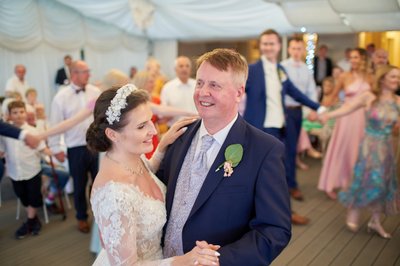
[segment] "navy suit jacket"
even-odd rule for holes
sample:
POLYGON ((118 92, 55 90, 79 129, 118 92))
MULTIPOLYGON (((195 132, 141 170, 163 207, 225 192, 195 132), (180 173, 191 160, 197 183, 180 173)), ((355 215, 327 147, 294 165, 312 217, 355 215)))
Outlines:
POLYGON ((55 80, 55 83, 59 85, 65 85, 64 81, 69 78, 67 76, 67 75, 63 66, 62 68, 58 69, 55 80))
MULTIPOLYGON (((333 65, 332 61, 328 56, 326 59, 326 70, 325 77, 332 76, 333 65)), ((319 57, 314 57, 314 79, 317 85, 322 85, 320 84, 322 83, 317 81, 317 76, 319 64, 319 57)))
POLYGON ((21 129, 10 124, 2 121, 0 119, 0 135, 3 136, 9 137, 13 138, 18 139, 21 131, 21 129))
MULTIPOLYGON (((210 243, 221 245, 220 265, 268 265, 276 258, 288 243, 291 237, 291 213, 283 159, 284 155, 284 145, 273 137, 251 126, 240 115, 230 131, 207 175, 182 232, 183 248, 185 253, 191 250, 195 245, 195 240, 204 240, 210 243), (233 174, 229 177, 224 177, 224 170, 215 171, 219 165, 225 161, 224 152, 228 145, 240 143, 244 150, 242 161, 234 169, 233 174)), ((185 157, 193 139, 200 126, 200 120, 189 126, 187 131, 169 147, 157 175, 167 186, 166 205, 168 219, 171 212, 178 176, 185 157)))
MULTIPOLYGON (((246 85, 246 90, 247 98, 246 107, 244 115, 245 120, 254 126, 260 129, 264 129, 264 121, 267 114, 266 97, 266 84, 264 71, 262 61, 260 60, 253 64, 249 65, 249 73, 246 85)), ((316 110, 321 106, 317 103, 312 101, 295 86, 290 80, 283 67, 278 63, 278 69, 284 72, 287 78, 282 81, 282 89, 281 91, 282 105, 286 114, 286 108, 284 102, 286 94, 290 96, 302 104, 316 110)))

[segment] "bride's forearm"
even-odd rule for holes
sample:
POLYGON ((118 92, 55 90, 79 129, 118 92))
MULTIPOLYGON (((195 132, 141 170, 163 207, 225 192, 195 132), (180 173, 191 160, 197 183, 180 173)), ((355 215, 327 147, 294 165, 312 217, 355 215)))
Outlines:
POLYGON ((40 135, 44 138, 55 135, 60 134, 70 129, 81 122, 87 118, 91 115, 92 115, 92 110, 86 109, 82 110, 72 117, 63 121, 56 125, 48 129, 40 135))

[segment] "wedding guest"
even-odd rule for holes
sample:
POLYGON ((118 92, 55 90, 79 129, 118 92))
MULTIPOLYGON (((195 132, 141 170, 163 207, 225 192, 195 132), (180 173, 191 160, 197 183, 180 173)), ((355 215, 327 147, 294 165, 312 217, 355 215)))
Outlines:
POLYGON ((332 75, 333 62, 332 61, 328 56, 328 49, 327 45, 323 44, 321 45, 320 45, 318 49, 317 56, 314 57, 314 77, 315 81, 318 86, 321 86, 322 82, 324 78, 332 75))
MULTIPOLYGON (((193 96, 195 88, 196 81, 190 77, 192 68, 191 60, 185 56, 179 56, 175 61, 175 66, 176 78, 169 81, 164 85, 161 91, 161 104, 178 108, 191 112, 196 112, 196 108, 193 100, 193 96)), ((180 118, 176 117, 168 121, 168 125, 170 126, 180 118)))
MULTIPOLYGON (((284 101, 287 94, 298 102, 315 110, 319 109, 319 113, 325 108, 320 108, 319 104, 310 100, 309 98, 296 88, 288 77, 285 70, 278 62, 278 60, 282 44, 281 37, 275 30, 269 29, 260 34, 259 41, 259 45, 262 56, 255 64, 249 65, 249 77, 246 83, 246 89, 247 101, 244 115, 244 119, 257 128, 262 130, 267 133, 272 135, 284 143, 285 139, 285 118, 286 110, 284 101)), ((299 196, 298 184, 292 180, 287 180, 292 197, 299 196)), ((295 224, 307 224, 309 219, 293 213, 292 222, 295 224)), ((292 166, 287 164, 286 166, 292 166)))
POLYGON ((15 66, 14 71, 15 74, 10 78, 7 81, 5 88, 5 95, 9 97, 11 96, 11 93, 16 92, 20 94, 24 101, 25 93, 26 91, 29 87, 28 83, 25 78, 26 72, 26 68, 23 64, 19 64, 15 66))
MULTIPOLYGON (((303 116, 302 105, 298 102, 288 95, 285 95, 284 104, 285 102, 285 129, 286 169, 286 173, 291 195, 296 200, 300 201, 304 200, 302 193, 298 186, 296 175, 296 162, 298 142, 302 124, 303 116)), ((311 73, 307 66, 303 61, 303 57, 305 53, 305 48, 303 38, 291 38, 289 42, 288 52, 290 56, 288 59, 282 61, 281 64, 287 73, 290 80, 296 88, 304 94, 310 99, 315 102, 317 101, 317 92, 315 82, 311 73)))
POLYGON ((163 136, 155 154, 149 162, 143 155, 149 152, 154 148, 151 141, 152 135, 157 133, 151 120, 152 114, 147 91, 137 89, 132 83, 117 89, 106 90, 102 93, 96 102, 94 113, 94 120, 87 131, 86 138, 91 149, 97 152, 107 152, 102 160, 98 174, 94 182, 91 196, 91 200, 94 216, 99 227, 103 248, 93 265, 198 265, 217 265, 219 254, 215 251, 218 247, 203 242, 207 248, 203 249, 196 246, 183 255, 163 259, 162 251, 160 243, 164 224, 166 220, 165 199, 165 192, 166 188, 152 172, 157 170, 166 148, 170 144, 184 132, 187 124, 193 122, 192 118, 181 121, 163 136))
MULTIPOLYGON (((64 140, 67 147, 67 153, 70 172, 74 182, 74 202, 76 213, 76 218, 78 221, 78 230, 84 233, 88 233, 90 229, 87 219, 88 219, 86 197, 86 187, 88 180, 88 173, 93 180, 98 170, 98 154, 90 152, 87 148, 86 144, 85 133, 93 118, 88 116, 86 119, 64 133, 64 140)), ((83 61, 74 61, 71 65, 71 83, 59 90, 53 100, 51 110, 50 121, 52 125, 58 124, 64 120, 74 116, 76 114, 87 107, 88 103, 99 96, 100 92, 98 88, 88 83, 90 75, 90 71, 88 65, 83 61)), ((49 146, 55 155, 58 161, 63 162, 65 159, 65 154, 60 145, 60 136, 55 136, 49 139, 49 146)))
POLYGON ((371 59, 376 49, 376 47, 374 43, 369 43, 366 47, 365 49, 367 54, 367 60, 371 59))
MULTIPOLYGON (((363 110, 358 110, 347 116, 343 117, 336 120, 334 128, 326 153, 319 178, 318 189, 324 191, 329 198, 335 200, 337 196, 335 189, 346 189, 353 175, 353 170, 358 154, 357 148, 360 143, 364 133, 365 121, 365 115, 363 110)), ((334 94, 338 95, 340 90, 343 88, 345 95, 345 102, 351 102, 354 97, 366 91, 370 90, 372 82, 372 77, 367 72, 367 68, 366 53, 364 49, 356 48, 352 50, 350 57, 351 67, 351 71, 342 73, 338 81, 335 85, 334 94)))
POLYGON ((70 75, 72 61, 72 57, 69 55, 65 55, 64 58, 64 66, 57 70, 56 78, 55 79, 55 83, 58 85, 67 85, 70 83, 71 73, 70 75))
POLYGON ((381 49, 376 49, 372 55, 371 65, 371 69, 372 73, 375 73, 376 69, 380 67, 378 66, 387 65, 388 63, 388 53, 386 50, 379 48, 381 49))
MULTIPOLYGON (((18 198, 26 209, 27 219, 14 234, 17 239, 21 239, 25 237, 29 234, 38 235, 41 229, 41 223, 37 215, 37 208, 43 206, 41 190, 41 179, 40 152, 50 153, 46 148, 44 142, 41 142, 35 150, 28 147, 22 143, 14 139, 5 137, 0 137, 0 153, 5 153, 8 175, 11 178, 14 191, 18 198)), ((26 110, 24 102, 20 101, 13 101, 8 106, 11 120, 15 126, 32 134, 36 132, 34 127, 29 126, 26 122, 26 110)))
POLYGON ((8 104, 14 101, 23 101, 23 99, 22 95, 18 92, 9 92, 6 97, 3 101, 1 106, 2 118, 4 121, 8 121, 9 112, 8 110, 8 104))
POLYGON ((133 65, 130 69, 129 74, 129 79, 132 80, 133 80, 133 79, 135 76, 137 72, 137 68, 134 66, 133 65))
POLYGON ((347 47, 344 53, 344 58, 343 58, 337 62, 337 66, 341 68, 344 71, 350 71, 351 66, 350 61, 350 53, 352 49, 347 47))
MULTIPOLYGON (((322 85, 324 89, 324 94, 323 101, 320 103, 327 107, 327 111, 332 111, 340 107, 341 103, 337 94, 334 89, 335 87, 335 83, 333 78, 332 77, 328 77, 323 80, 323 81, 322 85)), ((322 153, 325 154, 328 145, 335 125, 335 119, 329 119, 323 126, 321 130, 320 136, 321 148, 322 153)))
POLYGON ((399 213, 400 207, 400 191, 397 182, 395 156, 393 151, 392 132, 393 126, 399 121, 400 109, 400 97, 394 95, 400 80, 400 71, 397 67, 385 65, 378 68, 375 75, 375 81, 372 91, 367 91, 355 97, 352 102, 347 102, 340 108, 322 116, 323 120, 345 116, 357 110, 365 111, 366 117, 365 134, 360 144, 358 157, 354 169, 354 173, 350 186, 339 194, 339 199, 348 209, 346 224, 351 231, 357 231, 359 227, 359 218, 360 208, 368 208, 372 213, 371 219, 368 223, 368 231, 376 232, 380 236, 387 239, 392 236, 383 229, 380 220, 383 212, 387 215, 399 213))
POLYGON ((117 69, 110 69, 103 78, 101 84, 101 90, 104 91, 113 87, 121 87, 127 84, 132 82, 127 75, 123 72, 117 69))
POLYGON ((26 103, 27 119, 27 123, 32 126, 36 127, 36 106, 38 105, 37 98, 37 93, 36 89, 32 88, 30 88, 26 91, 25 95, 26 103))

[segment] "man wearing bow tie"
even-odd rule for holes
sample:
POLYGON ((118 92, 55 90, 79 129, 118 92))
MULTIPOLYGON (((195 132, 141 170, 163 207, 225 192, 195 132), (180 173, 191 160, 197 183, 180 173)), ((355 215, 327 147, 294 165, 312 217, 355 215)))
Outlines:
MULTIPOLYGON (((85 189, 88 181, 88 173, 93 179, 96 175, 98 170, 98 155, 91 152, 87 149, 86 142, 86 131, 94 118, 90 117, 64 133, 64 140, 67 147, 67 152, 69 165, 69 169, 74 181, 74 201, 79 232, 89 233, 89 225, 87 221, 87 206, 85 189)), ((88 83, 90 72, 89 68, 84 61, 74 61, 71 65, 71 84, 60 88, 53 100, 52 104, 50 121, 53 126, 73 116, 81 110, 87 107, 89 102, 100 95, 100 89, 88 83)), ((60 136, 49 138, 49 145, 58 160, 62 162, 65 160, 65 153, 61 150, 60 143, 60 136)))

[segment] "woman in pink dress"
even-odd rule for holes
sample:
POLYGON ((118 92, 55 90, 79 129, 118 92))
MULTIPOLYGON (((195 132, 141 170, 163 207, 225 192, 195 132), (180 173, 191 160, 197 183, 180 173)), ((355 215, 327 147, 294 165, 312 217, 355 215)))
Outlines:
MULTIPOLYGON (((330 199, 336 200, 336 195, 335 189, 342 188, 347 188, 353 175, 353 170, 358 154, 358 147, 364 134, 365 122, 365 115, 364 110, 360 109, 347 116, 343 117, 337 119, 325 157, 322 168, 319 180, 318 189, 324 191, 330 199)), ((366 53, 364 49, 358 48, 352 50, 350 56, 351 70, 341 74, 338 81, 334 87, 337 95, 343 87, 345 95, 345 102, 352 101, 354 97, 366 91, 370 90, 372 82, 372 77, 367 72, 366 53)))

